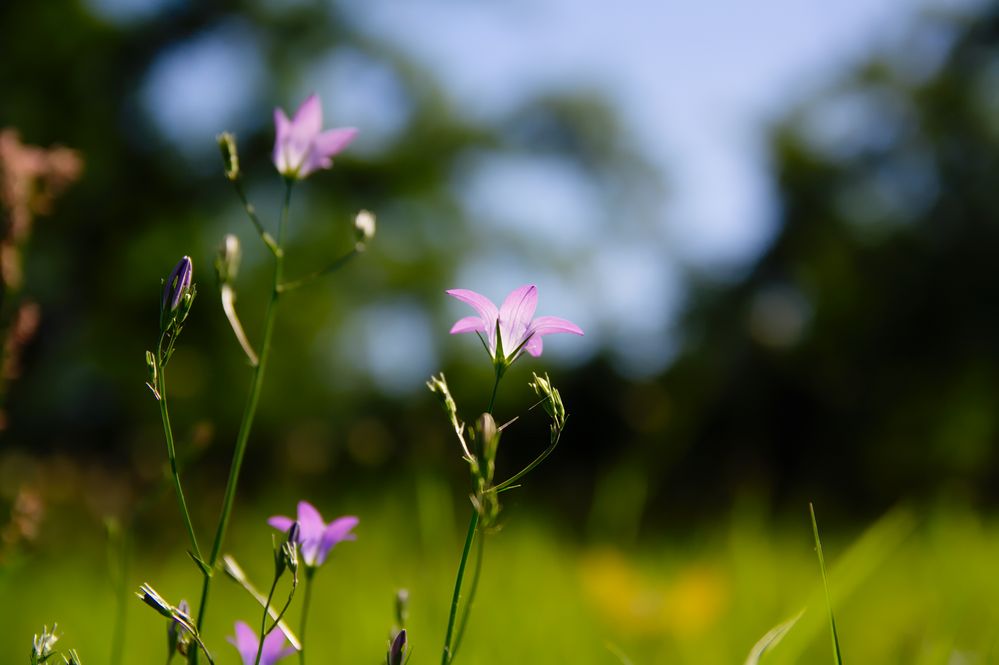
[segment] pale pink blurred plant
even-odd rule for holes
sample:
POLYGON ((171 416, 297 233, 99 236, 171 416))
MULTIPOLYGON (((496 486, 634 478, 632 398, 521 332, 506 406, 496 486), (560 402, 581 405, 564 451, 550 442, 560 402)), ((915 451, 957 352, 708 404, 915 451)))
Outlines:
POLYGON ((281 108, 276 108, 274 114, 276 137, 273 153, 273 161, 278 170, 283 176, 293 179, 303 179, 316 170, 331 168, 333 156, 344 150, 357 134, 356 128, 338 128, 322 131, 322 115, 321 102, 316 94, 312 94, 303 103, 290 120, 281 108))

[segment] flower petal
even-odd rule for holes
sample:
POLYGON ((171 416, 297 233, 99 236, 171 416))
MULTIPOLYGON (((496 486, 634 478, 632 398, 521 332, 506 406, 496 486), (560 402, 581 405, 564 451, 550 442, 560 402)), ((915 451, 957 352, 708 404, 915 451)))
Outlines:
POLYGON ((275 108, 274 112, 275 132, 275 142, 272 157, 274 163, 279 172, 284 173, 292 168, 288 161, 288 156, 285 147, 288 141, 291 130, 291 122, 287 117, 283 110, 279 108, 275 108))
POLYGON ((256 634, 245 622, 239 621, 235 625, 235 635, 227 639, 239 652, 244 665, 253 665, 259 644, 256 634))
POLYGON ((496 347, 495 333, 499 312, 493 302, 486 297, 474 291, 463 289, 453 289, 445 291, 447 294, 473 307, 482 321, 491 353, 496 347))
POLYGON ((317 565, 324 563, 329 553, 334 546, 340 542, 347 540, 356 540, 356 535, 349 532, 360 522, 358 518, 354 516, 344 516, 332 521, 327 527, 324 532, 318 554, 317 565))
POLYGON ((358 129, 351 127, 328 130, 320 133, 315 139, 315 151, 325 157, 330 157, 342 151, 351 143, 358 133, 358 129))
POLYGON ((330 130, 319 134, 312 142, 299 172, 299 177, 304 177, 317 170, 331 168, 333 164, 331 157, 344 149, 350 142, 356 134, 358 130, 351 128, 330 130))
POLYGON ((503 345, 503 352, 508 355, 524 342, 537 305, 537 290, 536 286, 529 284, 520 287, 511 292, 504 301, 499 311, 500 328, 503 345))
POLYGON ((316 565, 322 538, 326 525, 317 509, 306 501, 299 501, 298 506, 298 519, 300 527, 299 541, 303 558, 308 565, 316 565))
POLYGON ((531 328, 535 336, 539 336, 556 333, 569 333, 582 336, 584 334, 581 328, 572 322, 562 318, 553 316, 542 316, 534 319, 531 323, 531 328))
POLYGON ((279 531, 286 532, 290 529, 295 520, 289 517, 283 516, 273 516, 267 519, 268 524, 279 531))
POLYGON ((271 665, 281 659, 296 651, 291 647, 285 647, 285 635, 279 630, 275 630, 265 637, 261 656, 260 665, 271 665))
POLYGON ((474 291, 463 289, 451 289, 446 291, 447 294, 473 307, 479 315, 483 322, 487 324, 491 321, 494 322, 498 317, 499 313, 494 303, 486 297, 474 291))
POLYGON ((543 346, 542 338, 540 334, 534 333, 530 338, 523 348, 533 357, 537 357, 542 354, 543 346))
POLYGON ((480 317, 476 316, 469 316, 461 319, 454 324, 450 330, 450 334, 455 334, 473 332, 485 333, 486 329, 485 325, 480 317))
POLYGON ((300 536, 303 541, 307 539, 320 539, 326 526, 320 513, 313 505, 306 501, 302 500, 297 504, 297 513, 300 526, 300 536))
POLYGON ((320 99, 317 94, 312 93, 301 105, 296 112, 294 117, 291 121, 295 132, 308 136, 313 139, 321 132, 322 126, 322 111, 320 99))

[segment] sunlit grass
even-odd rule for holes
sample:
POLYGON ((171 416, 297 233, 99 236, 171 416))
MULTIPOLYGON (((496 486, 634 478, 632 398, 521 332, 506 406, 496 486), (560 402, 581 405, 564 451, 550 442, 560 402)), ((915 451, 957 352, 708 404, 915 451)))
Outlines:
MULTIPOLYGON (((806 510, 799 523, 774 525, 745 510, 694 533, 669 532, 645 539, 636 549, 577 541, 558 525, 521 503, 507 508, 503 529, 489 536, 481 584, 460 658, 465 663, 743 663, 758 640, 770 629, 805 610, 798 622, 758 661, 765 664, 829 662, 829 623, 806 510)), ((838 533, 822 528, 830 590, 846 663, 943 663, 955 653, 985 656, 995 639, 993 603, 999 584, 992 572, 999 553, 999 528, 963 510, 949 509, 918 517, 911 511, 895 510, 865 530, 838 533)), ((360 497, 350 508, 361 516, 357 542, 341 544, 318 574, 309 632, 309 663, 376 663, 382 660, 392 620, 395 589, 408 587, 411 600, 409 631, 413 665, 439 661, 460 536, 446 510, 433 509, 448 490, 425 479, 381 496, 360 497)), ((57 515, 51 528, 66 529, 64 544, 39 550, 0 576, 3 605, 0 638, 11 658, 30 649, 31 636, 44 624, 58 621, 65 645, 77 647, 85 663, 107 663, 115 606, 99 524, 57 515)), ((181 551, 184 533, 175 527, 168 533, 169 549, 140 542, 128 576, 134 589, 147 580, 171 602, 196 597, 201 575, 181 551)), ((269 514, 288 510, 293 497, 238 508, 228 547, 260 587, 269 579, 271 532, 263 522, 269 514)), ((236 652, 224 642, 235 620, 259 621, 259 606, 234 584, 222 577, 215 583, 205 636, 220 665, 237 662, 236 652)), ((165 648, 165 621, 133 598, 128 598, 126 664, 160 662, 165 648)), ((322 507, 332 516, 337 512, 328 500, 322 507)))

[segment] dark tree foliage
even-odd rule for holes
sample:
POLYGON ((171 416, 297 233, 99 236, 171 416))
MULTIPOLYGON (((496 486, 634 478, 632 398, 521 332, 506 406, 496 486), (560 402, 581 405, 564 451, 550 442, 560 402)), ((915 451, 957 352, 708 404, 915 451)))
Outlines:
POLYGON ((787 510, 800 511, 809 498, 828 504, 826 511, 875 513, 899 501, 923 496, 994 503, 996 497, 999 385, 999 214, 999 13, 993 7, 972 23, 927 16, 914 26, 904 49, 871 59, 840 83, 783 120, 773 131, 773 154, 780 195, 780 230, 772 246, 736 285, 704 283, 696 292, 686 323, 687 349, 659 384, 670 400, 670 417, 657 458, 669 461, 658 500, 667 506, 722 505, 742 491, 759 492, 787 510))

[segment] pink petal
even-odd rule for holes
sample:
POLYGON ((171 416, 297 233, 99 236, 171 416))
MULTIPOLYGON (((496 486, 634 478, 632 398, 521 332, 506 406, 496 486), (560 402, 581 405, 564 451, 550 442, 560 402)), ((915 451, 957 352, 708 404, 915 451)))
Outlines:
POLYGON ((479 315, 484 323, 495 322, 499 315, 497 308, 491 300, 476 292, 464 289, 452 289, 446 291, 447 294, 473 307, 479 315))
POLYGON ((551 316, 542 316, 533 320, 529 330, 530 338, 523 349, 536 358, 541 355, 543 348, 542 335, 558 333, 569 333, 583 336, 583 331, 575 324, 563 318, 551 316))
POLYGON ((297 512, 300 529, 300 534, 301 540, 321 538, 322 534, 325 529, 326 525, 320 513, 313 505, 308 502, 303 500, 298 503, 297 508, 297 512))
POLYGON ((317 509, 306 501, 299 501, 298 506, 298 519, 300 527, 299 541, 303 558, 308 565, 316 565, 321 543, 322 535, 325 529, 326 525, 317 509))
POLYGON ((285 149, 291 130, 291 123, 282 109, 276 107, 274 111, 275 133, 275 142, 272 157, 273 161, 279 172, 283 173, 293 167, 287 163, 287 152, 285 149))
POLYGON ((332 521, 324 532, 317 562, 317 565, 324 563, 331 549, 340 542, 347 540, 355 540, 357 536, 349 532, 360 522, 358 518, 354 516, 345 516, 332 521))
POLYGON ((454 324, 450 330, 450 334, 455 334, 473 332, 478 332, 483 333, 487 331, 481 318, 477 316, 469 316, 461 319, 454 324))
POLYGON ((575 324, 563 318, 552 316, 542 316, 535 319, 530 323, 535 337, 556 333, 568 333, 582 336, 584 334, 581 328, 575 324))
POLYGON ((317 135, 312 141, 299 173, 299 177, 304 177, 317 170, 331 168, 333 164, 331 157, 344 149, 356 135, 357 130, 352 128, 330 130, 317 135))
POLYGON ((463 289, 452 289, 446 291, 447 294, 473 307, 478 314, 483 324, 491 350, 495 350, 495 331, 499 313, 493 302, 484 296, 474 291, 463 289))
POLYGON ((317 94, 313 93, 301 105, 296 112, 294 117, 291 121, 295 132, 314 139, 321 132, 322 126, 322 111, 320 99, 317 94))
POLYGON ((524 340, 536 309, 537 301, 537 288, 533 285, 524 285, 511 292, 504 301, 499 311, 500 327, 503 345, 503 352, 509 356, 524 340))
POLYGON ((268 524, 279 531, 286 532, 290 529, 294 521, 293 519, 285 516, 273 516, 267 520, 268 524))
POLYGON ((315 151, 325 157, 330 157, 344 150, 352 141, 356 136, 359 131, 355 128, 339 128, 328 130, 319 134, 315 139, 315 151))
POLYGON ((244 665, 253 665, 259 644, 256 634, 245 622, 240 621, 235 623, 235 636, 226 638, 239 652, 244 665))
POLYGON ((281 659, 295 652, 295 648, 284 646, 285 640, 284 634, 279 630, 275 630, 264 638, 264 643, 261 655, 260 665, 271 665, 281 659))
POLYGON ((543 344, 541 335, 534 333, 525 345, 524 348, 527 352, 534 357, 538 357, 542 354, 543 344))

